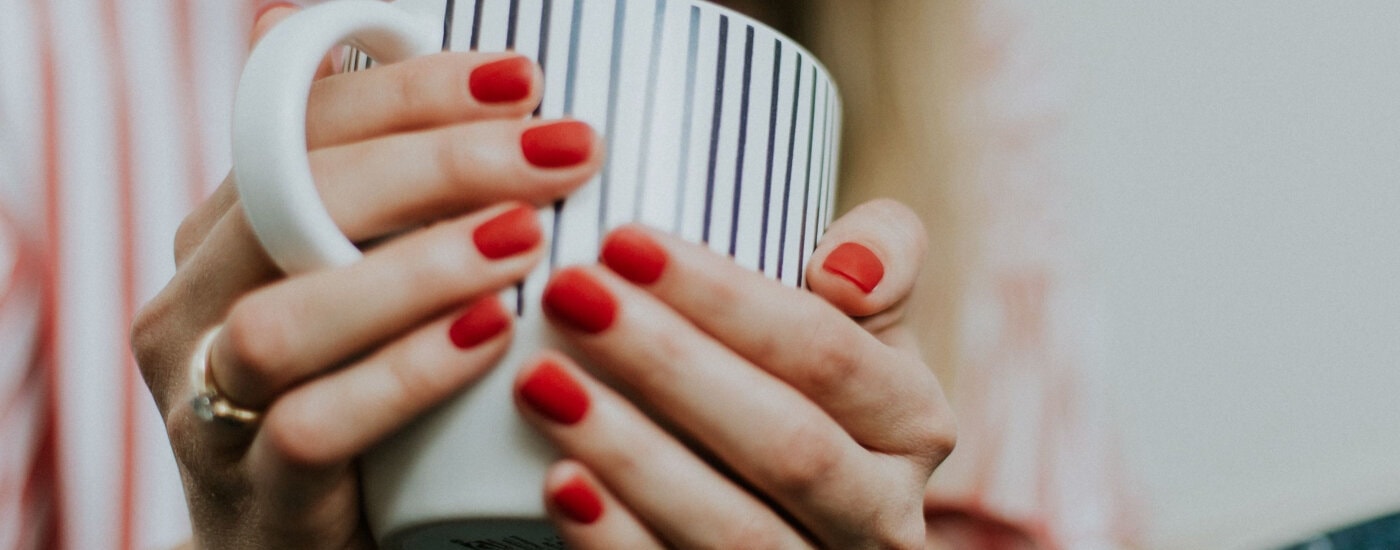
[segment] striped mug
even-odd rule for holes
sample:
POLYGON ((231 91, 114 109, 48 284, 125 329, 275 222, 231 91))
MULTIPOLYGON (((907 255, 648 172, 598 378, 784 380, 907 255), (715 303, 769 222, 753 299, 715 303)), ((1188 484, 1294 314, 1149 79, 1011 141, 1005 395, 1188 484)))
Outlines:
POLYGON ((538 116, 576 118, 591 124, 609 144, 603 170, 571 196, 538 211, 548 244, 548 256, 531 275, 503 298, 517 313, 515 343, 497 368, 477 384, 379 445, 362 462, 363 495, 370 526, 381 545, 393 548, 563 548, 546 520, 539 488, 554 454, 513 411, 511 384, 520 363, 538 350, 557 344, 537 304, 549 273, 563 265, 595 261, 601 236, 616 226, 635 221, 661 228, 731 256, 738 263, 795 287, 803 286, 803 267, 831 216, 841 102, 827 72, 808 51, 772 29, 735 12, 701 0, 396 0, 333 0, 295 14, 266 35, 247 62, 237 93, 233 125, 235 178, 247 216, 267 252, 288 274, 350 264, 362 254, 335 226, 314 189, 305 146, 306 99, 322 53, 339 44, 352 45, 345 70, 358 70, 444 50, 514 51, 534 59, 543 69, 546 85, 538 116))

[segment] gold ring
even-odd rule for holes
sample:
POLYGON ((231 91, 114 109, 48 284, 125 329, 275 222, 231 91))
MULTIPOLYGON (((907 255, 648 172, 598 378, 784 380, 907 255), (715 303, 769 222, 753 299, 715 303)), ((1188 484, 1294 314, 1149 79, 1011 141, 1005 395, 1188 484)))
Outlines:
POLYGON ((219 325, 211 329, 201 337, 191 358, 191 381, 196 393, 190 403, 198 418, 206 422, 218 421, 241 427, 254 425, 260 421, 263 413, 238 406, 229 400, 215 383, 213 378, 211 359, 212 346, 223 325, 219 325))

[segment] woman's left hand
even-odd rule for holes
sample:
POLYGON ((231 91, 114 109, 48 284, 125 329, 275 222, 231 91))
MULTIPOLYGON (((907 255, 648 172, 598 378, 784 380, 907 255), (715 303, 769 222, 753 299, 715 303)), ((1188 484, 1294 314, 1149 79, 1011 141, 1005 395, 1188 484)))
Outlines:
POLYGON ((544 291, 548 315, 593 366, 586 372, 562 354, 548 352, 523 369, 515 387, 523 415, 560 449, 565 457, 550 470, 545 483, 546 508, 571 548, 924 548, 923 490, 932 472, 954 447, 954 422, 937 380, 919 356, 901 319, 925 250, 922 226, 909 210, 891 201, 876 201, 859 207, 830 226, 806 270, 807 291, 791 288, 742 267, 704 247, 638 226, 621 227, 604 242, 601 265, 559 271, 544 291))

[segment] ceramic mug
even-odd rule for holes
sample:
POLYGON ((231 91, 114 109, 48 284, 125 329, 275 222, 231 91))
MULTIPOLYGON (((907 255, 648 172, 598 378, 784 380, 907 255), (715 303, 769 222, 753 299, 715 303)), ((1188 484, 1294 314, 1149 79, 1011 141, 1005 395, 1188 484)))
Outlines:
POLYGON ((287 18, 262 39, 248 60, 236 95, 233 130, 235 180, 251 226, 271 257, 289 274, 354 263, 362 253, 332 222, 314 187, 306 151, 305 114, 312 77, 325 51, 343 43, 351 46, 344 70, 359 70, 445 50, 514 51, 536 60, 546 77, 539 117, 571 117, 590 123, 610 145, 602 172, 567 198, 539 211, 549 253, 537 269, 503 299, 517 309, 513 346, 497 368, 478 383, 379 445, 362 462, 363 497, 371 528, 382 546, 404 548, 562 548, 546 519, 541 494, 544 470, 557 456, 514 412, 511 383, 521 362, 539 350, 558 344, 537 304, 549 273, 564 265, 595 261, 601 236, 620 224, 638 221, 707 245, 743 265, 798 288, 803 285, 803 268, 831 216, 841 102, 826 70, 802 47, 764 25, 725 8, 697 0, 332 0, 287 18))

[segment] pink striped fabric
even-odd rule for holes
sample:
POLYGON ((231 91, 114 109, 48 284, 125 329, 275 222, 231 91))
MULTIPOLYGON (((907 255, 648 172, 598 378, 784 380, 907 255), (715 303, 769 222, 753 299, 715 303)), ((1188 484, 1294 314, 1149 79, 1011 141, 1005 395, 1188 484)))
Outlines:
POLYGON ((222 0, 0 0, 0 58, 6 66, 0 84, 0 202, 10 214, 2 232, 5 299, 0 305, 0 441, 4 442, 0 477, 0 523, 0 544, 0 548, 145 548, 172 545, 188 535, 184 496, 160 420, 126 345, 129 322, 138 306, 154 294, 173 271, 170 242, 181 218, 221 178, 227 166, 227 114, 252 12, 251 3, 222 0))
POLYGON ((46 370, 39 368, 42 315, 41 288, 42 274, 35 259, 37 252, 21 234, 11 218, 0 209, 0 441, 4 444, 0 448, 0 548, 35 548, 51 546, 54 541, 52 443, 49 419, 51 410, 46 370))

